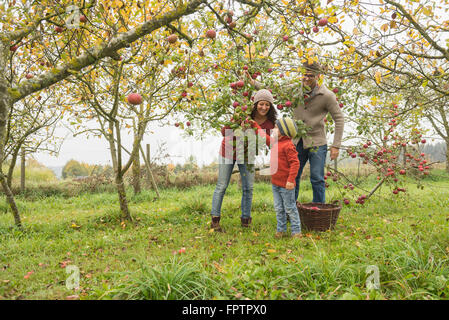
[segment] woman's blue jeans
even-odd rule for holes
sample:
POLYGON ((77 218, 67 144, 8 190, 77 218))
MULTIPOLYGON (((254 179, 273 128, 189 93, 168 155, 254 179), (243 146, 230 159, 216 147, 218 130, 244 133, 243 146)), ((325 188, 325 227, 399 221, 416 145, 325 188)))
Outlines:
POLYGON ((313 195, 313 202, 321 203, 325 203, 325 189, 324 170, 327 153, 327 145, 323 145, 316 148, 312 148, 306 149, 303 148, 303 141, 301 138, 296 147, 298 154, 298 158, 300 162, 300 167, 296 178, 295 199, 298 199, 300 179, 304 168, 308 160, 310 163, 310 181, 312 185, 313 195))
MULTIPOLYGON (((221 207, 225 193, 230 181, 231 176, 236 160, 226 159, 220 156, 219 157, 219 171, 217 184, 213 196, 211 214, 213 216, 221 216, 221 207)), ((251 218, 251 207, 253 194, 254 172, 250 172, 245 164, 237 164, 240 172, 242 188, 241 209, 242 213, 241 218, 251 218)))

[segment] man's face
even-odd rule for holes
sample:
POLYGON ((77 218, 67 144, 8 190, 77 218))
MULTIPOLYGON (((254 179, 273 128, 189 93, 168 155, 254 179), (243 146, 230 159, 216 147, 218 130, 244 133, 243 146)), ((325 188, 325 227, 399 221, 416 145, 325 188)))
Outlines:
POLYGON ((308 71, 307 70, 303 77, 303 84, 306 89, 312 89, 316 86, 317 82, 319 76, 316 74, 312 72, 308 71))

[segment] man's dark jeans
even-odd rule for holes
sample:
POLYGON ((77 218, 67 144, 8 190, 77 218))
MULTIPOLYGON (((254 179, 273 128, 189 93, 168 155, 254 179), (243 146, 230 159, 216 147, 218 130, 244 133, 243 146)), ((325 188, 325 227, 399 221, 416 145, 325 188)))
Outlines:
POLYGON ((312 185, 313 195, 313 202, 325 203, 325 191, 324 168, 326 159, 327 151, 327 145, 323 145, 318 147, 314 147, 307 149, 303 149, 303 141, 301 138, 296 147, 298 154, 298 158, 300 162, 300 167, 296 178, 295 199, 298 199, 300 179, 304 168, 307 162, 310 161, 310 180, 312 185))

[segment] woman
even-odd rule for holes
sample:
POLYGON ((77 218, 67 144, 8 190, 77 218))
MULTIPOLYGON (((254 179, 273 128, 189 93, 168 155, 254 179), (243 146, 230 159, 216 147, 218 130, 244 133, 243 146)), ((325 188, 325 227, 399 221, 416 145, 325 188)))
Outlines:
MULTIPOLYGON (((233 168, 236 161, 236 147, 229 147, 232 136, 225 135, 226 129, 230 129, 229 125, 222 128, 223 139, 220 151, 219 160, 219 171, 217 184, 213 195, 211 215, 212 219, 211 226, 215 231, 222 232, 224 231, 219 224, 221 212, 221 207, 226 190, 229 184, 233 168)), ((266 88, 258 91, 254 97, 254 102, 253 109, 251 113, 251 118, 263 129, 267 130, 268 136, 274 127, 277 115, 274 106, 274 100, 272 94, 266 88)), ((237 162, 240 173, 242 182, 242 191, 241 208, 242 212, 241 219, 241 223, 243 227, 249 227, 251 220, 251 207, 253 191, 254 173, 248 170, 246 163, 237 162)))

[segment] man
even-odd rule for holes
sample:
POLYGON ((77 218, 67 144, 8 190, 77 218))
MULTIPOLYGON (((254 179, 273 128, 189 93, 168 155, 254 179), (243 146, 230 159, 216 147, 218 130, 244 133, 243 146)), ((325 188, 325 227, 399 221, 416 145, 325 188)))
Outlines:
MULTIPOLYGON (((330 160, 338 158, 344 126, 344 117, 336 100, 335 94, 323 85, 319 85, 318 81, 321 73, 321 67, 316 61, 311 64, 307 62, 302 66, 306 69, 302 81, 302 87, 298 87, 293 85, 289 86, 294 97, 301 93, 304 98, 304 104, 294 106, 293 115, 295 120, 302 120, 307 126, 312 127, 307 136, 300 139, 296 144, 300 166, 296 180, 295 195, 295 199, 298 199, 299 191, 299 184, 302 172, 308 160, 310 163, 310 180, 312 185, 313 195, 313 202, 321 203, 325 203, 325 190, 324 169, 328 147, 326 137, 324 118, 330 113, 335 123, 335 130, 333 142, 330 148, 330 160)), ((258 89, 263 86, 262 84, 249 78, 250 83, 258 89)))

